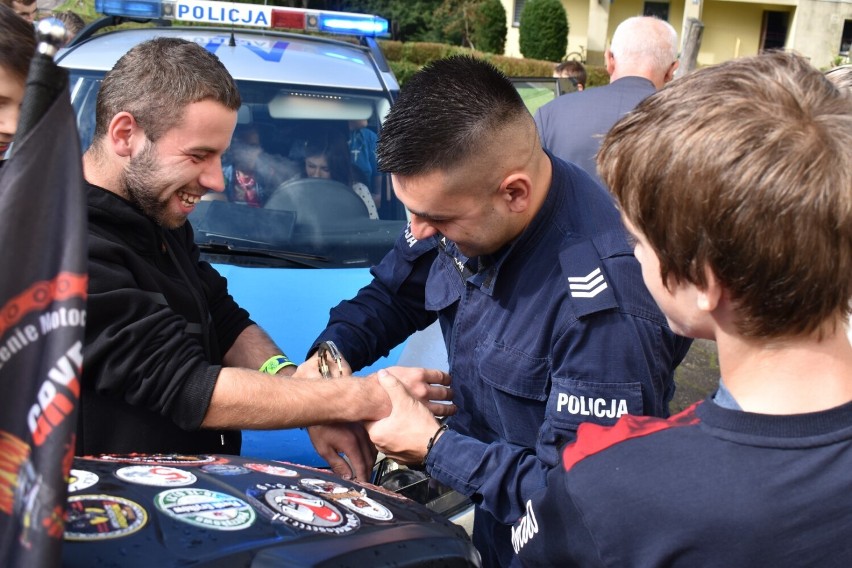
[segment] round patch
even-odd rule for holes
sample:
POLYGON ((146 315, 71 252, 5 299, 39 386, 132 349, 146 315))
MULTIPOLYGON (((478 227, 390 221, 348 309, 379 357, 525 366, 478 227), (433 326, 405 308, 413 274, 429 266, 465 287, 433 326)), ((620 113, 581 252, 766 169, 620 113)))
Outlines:
POLYGON ((137 503, 117 496, 101 495, 81 495, 68 497, 64 539, 71 541, 86 541, 102 539, 109 539, 127 536, 138 531, 146 524, 148 516, 145 510, 137 503))
POLYGON ((180 487, 194 484, 197 480, 196 476, 192 473, 175 468, 166 466, 135 465, 120 468, 114 473, 117 477, 127 482, 150 486, 171 487, 180 487))
POLYGON ((210 465, 205 465, 200 468, 204 472, 217 475, 229 476, 246 474, 250 472, 250 470, 241 466, 230 464, 208 464, 210 465))
POLYGON ((256 514, 250 505, 241 499, 224 493, 201 489, 184 488, 163 491, 156 496, 155 501, 157 508, 167 515, 186 523, 199 527, 220 530, 233 531, 245 529, 252 525, 256 518, 256 514))
POLYGON ((217 462, 217 457, 209 455, 191 455, 169 454, 101 454, 93 456, 84 456, 88 459, 110 462, 131 463, 151 465, 198 466, 217 462))
POLYGON ((302 491, 296 486, 289 486, 281 484, 259 484, 246 492, 250 501, 256 504, 261 512, 273 522, 280 522, 296 528, 321 533, 343 534, 351 532, 360 527, 360 521, 357 516, 351 513, 343 513, 333 504, 318 496, 302 491))
POLYGON ((258 463, 248 463, 243 466, 252 470, 272 475, 287 477, 297 477, 299 473, 294 470, 288 468, 266 464, 258 463))
POLYGON ((69 493, 77 492, 95 485, 99 481, 99 477, 97 474, 85 470, 71 469, 69 473, 68 488, 69 493))
POLYGON ((371 498, 367 496, 366 491, 347 487, 335 482, 319 479, 306 478, 299 481, 308 490, 318 493, 323 497, 341 505, 354 512, 375 520, 384 521, 393 520, 393 515, 391 511, 371 498))

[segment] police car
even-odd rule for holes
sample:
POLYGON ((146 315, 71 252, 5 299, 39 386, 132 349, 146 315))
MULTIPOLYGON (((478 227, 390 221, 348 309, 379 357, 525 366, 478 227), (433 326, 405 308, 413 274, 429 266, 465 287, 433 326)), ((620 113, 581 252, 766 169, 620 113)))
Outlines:
MULTIPOLYGON (((387 33, 388 21, 372 15, 198 0, 96 0, 94 8, 105 16, 86 27, 56 56, 59 65, 69 70, 71 97, 84 150, 93 138, 96 96, 103 76, 131 47, 154 37, 178 37, 198 43, 217 56, 235 79, 243 98, 232 145, 222 161, 227 190, 199 203, 190 217, 202 255, 228 280, 231 294, 294 360, 300 360, 325 325, 331 308, 371 281, 369 270, 389 250, 407 222, 407 212, 391 191, 389 177, 378 173, 375 163, 375 137, 400 88, 375 39, 387 33), (333 174, 341 159, 352 166, 349 180, 333 174), (115 27, 127 22, 154 22, 154 27, 115 27), (325 158, 314 161, 318 146, 325 158)), ((302 429, 243 433, 243 455, 326 468, 302 429)), ((439 328, 433 327, 417 334, 360 374, 397 364, 447 369, 447 356, 439 328)), ((443 501, 441 512, 452 515, 469 509, 466 501, 392 466, 382 468, 382 477, 390 483, 420 481, 418 499, 443 501)))

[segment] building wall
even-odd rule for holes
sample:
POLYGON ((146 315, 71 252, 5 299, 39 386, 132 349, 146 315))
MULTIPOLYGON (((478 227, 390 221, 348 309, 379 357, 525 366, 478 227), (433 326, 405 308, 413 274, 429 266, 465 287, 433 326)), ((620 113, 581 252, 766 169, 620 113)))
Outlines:
MULTIPOLYGON (((852 19, 852 0, 778 0, 774 3, 726 0, 673 0, 669 7, 669 21, 679 32, 679 37, 682 42, 685 13, 697 15, 704 25, 702 43, 697 60, 698 66, 715 64, 732 58, 757 54, 760 48, 764 11, 788 12, 790 16, 786 47, 808 57, 816 67, 825 68, 832 66, 839 50, 844 21, 852 19)), ((569 25, 568 52, 577 51, 581 45, 587 50, 587 62, 594 64, 602 64, 603 52, 618 24, 625 19, 643 13, 645 0, 561 0, 568 15, 569 25)), ((502 0, 508 19, 508 33, 505 55, 521 57, 518 43, 518 28, 513 25, 515 0, 502 0)))

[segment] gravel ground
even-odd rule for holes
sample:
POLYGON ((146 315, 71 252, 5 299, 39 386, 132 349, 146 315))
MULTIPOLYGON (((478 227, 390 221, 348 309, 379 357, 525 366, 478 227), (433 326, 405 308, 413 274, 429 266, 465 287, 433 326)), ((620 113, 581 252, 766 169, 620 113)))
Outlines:
POLYGON ((701 400, 716 389, 720 374, 719 368, 718 355, 715 342, 704 340, 695 340, 690 350, 675 373, 676 389, 675 395, 670 405, 670 410, 673 415, 696 401, 701 400))

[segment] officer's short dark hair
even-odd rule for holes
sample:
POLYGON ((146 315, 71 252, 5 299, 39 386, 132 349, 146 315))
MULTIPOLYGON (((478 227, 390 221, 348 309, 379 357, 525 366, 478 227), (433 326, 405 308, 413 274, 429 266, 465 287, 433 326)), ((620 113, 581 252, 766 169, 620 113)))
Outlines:
POLYGON ((382 126, 377 149, 378 167, 385 172, 408 176, 421 174, 439 169, 449 170, 481 152, 486 145, 493 143, 504 126, 523 120, 533 125, 532 118, 518 92, 506 76, 486 61, 467 56, 455 56, 431 62, 407 81, 382 126))

